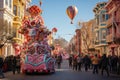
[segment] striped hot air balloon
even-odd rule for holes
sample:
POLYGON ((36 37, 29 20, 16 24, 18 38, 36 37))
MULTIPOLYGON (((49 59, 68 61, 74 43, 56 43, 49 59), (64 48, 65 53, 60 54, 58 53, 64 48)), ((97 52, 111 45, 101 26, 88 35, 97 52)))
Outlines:
POLYGON ((73 20, 76 15, 78 12, 78 10, 76 6, 68 6, 68 9, 67 7, 66 12, 68 16, 71 20, 71 24, 73 24, 73 20))

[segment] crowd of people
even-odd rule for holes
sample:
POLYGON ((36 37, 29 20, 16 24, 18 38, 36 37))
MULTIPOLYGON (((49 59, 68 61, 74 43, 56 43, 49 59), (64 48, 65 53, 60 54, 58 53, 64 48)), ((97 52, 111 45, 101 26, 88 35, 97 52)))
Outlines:
MULTIPOLYGON (((105 70, 107 74, 108 77, 110 74, 111 73, 118 73, 116 74, 120 75, 120 55, 119 57, 115 55, 110 56, 112 55, 105 56, 107 55, 105 54, 101 55, 103 56, 99 56, 96 54, 93 56, 89 56, 87 55, 83 56, 79 54, 80 55, 77 55, 73 54, 75 55, 70 55, 68 59, 69 63, 69 68, 73 69, 75 71, 79 71, 83 70, 83 67, 85 71, 87 71, 91 69, 92 69, 93 74, 96 74, 101 73, 102 76, 105 70)), ((20 73, 20 70, 21 66, 20 68, 21 62, 20 55, 17 56, 12 56, 6 57, 4 60, 1 56, 0 59, 0 75, 3 79, 5 77, 3 73, 5 71, 12 71, 14 75, 17 70, 17 73, 20 73)), ((59 69, 61 68, 61 64, 63 60, 62 55, 60 54, 55 56, 57 67, 59 69)))
POLYGON ((20 55, 16 56, 10 55, 12 56, 9 56, 4 59, 1 57, 0 58, 0 75, 3 79, 5 77, 3 72, 10 71, 14 72, 12 73, 15 74, 16 70, 18 74, 19 73, 20 73, 21 66, 20 68, 21 64, 21 60, 20 55))
POLYGON ((87 70, 92 69, 93 70, 93 74, 97 73, 95 74, 98 74, 101 70, 101 74, 102 76, 105 70, 107 74, 108 77, 110 73, 115 73, 120 74, 120 55, 119 57, 115 55, 109 56, 111 55, 107 56, 105 55, 107 54, 103 54, 101 57, 96 54, 97 55, 91 56, 87 56, 89 55, 81 56, 80 54, 78 55, 70 55, 69 60, 68 58, 69 62, 69 67, 72 68, 72 69, 77 71, 81 71, 81 67, 84 67, 85 71, 89 71, 87 70))

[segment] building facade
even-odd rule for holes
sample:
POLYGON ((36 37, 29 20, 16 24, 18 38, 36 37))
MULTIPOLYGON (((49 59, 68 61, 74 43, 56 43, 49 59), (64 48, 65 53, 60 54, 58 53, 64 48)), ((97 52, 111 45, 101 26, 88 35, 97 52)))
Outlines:
POLYGON ((27 11, 26 11, 28 7, 29 9, 29 3, 32 1, 30 0, 13 0, 13 12, 14 16, 13 21, 13 31, 15 35, 14 40, 16 44, 14 45, 18 45, 14 47, 18 47, 13 49, 15 49, 14 52, 15 50, 14 55, 16 55, 20 54, 20 50, 23 42, 24 40, 24 36, 18 32, 19 29, 22 25, 22 18, 23 20, 24 16, 28 15, 27 16, 29 15, 27 11))
POLYGON ((0 38, 0 44, 4 44, 4 46, 0 48, 0 56, 5 57, 10 55, 14 55, 15 53, 15 51, 13 47, 12 40, 7 40, 7 38, 11 36, 15 38, 12 38, 16 41, 14 42, 17 42, 21 44, 22 40, 23 38, 24 40, 23 36, 18 33, 18 30, 21 25, 22 18, 24 17, 25 11, 27 7, 28 9, 28 6, 31 1, 32 0, 1 0, 0 3, 0 23, 1 21, 0 26, 0 35, 1 33, 0 38))
POLYGON ((109 50, 109 54, 114 55, 118 55, 119 57, 120 53, 120 0, 109 0, 106 6, 105 5, 105 9, 106 9, 109 16, 109 18, 107 22, 107 41, 109 50))
POLYGON ((106 37, 107 33, 106 22, 108 19, 108 15, 105 8, 104 7, 106 4, 106 2, 99 2, 101 3, 96 3, 98 4, 94 7, 93 11, 95 14, 95 18, 96 22, 95 25, 96 23, 95 27, 94 31, 95 29, 95 53, 100 55, 105 54, 109 53, 108 52, 107 47, 106 37))
MULTIPOLYGON (((77 54, 81 54, 81 29, 76 29, 75 33, 76 31, 76 33, 74 41, 75 41, 76 47, 75 46, 76 52, 77 54)), ((72 43, 72 47, 73 49, 73 45, 72 43)))
POLYGON ((81 51, 84 55, 89 54, 90 55, 94 54, 95 49, 94 48, 94 34, 95 36, 94 31, 94 25, 93 25, 95 22, 95 20, 93 19, 87 22, 83 22, 81 26, 82 26, 81 29, 81 51))
POLYGON ((11 35, 12 37, 12 31, 13 33, 12 29, 13 23, 12 25, 14 15, 13 14, 13 0, 1 0, 0 3, 0 33, 3 35, 0 35, 1 39, 0 45, 1 44, 5 44, 3 45, 5 46, 1 47, 0 52, 0 56, 5 57, 12 54, 13 50, 11 41, 8 41, 6 38, 6 37, 11 35))

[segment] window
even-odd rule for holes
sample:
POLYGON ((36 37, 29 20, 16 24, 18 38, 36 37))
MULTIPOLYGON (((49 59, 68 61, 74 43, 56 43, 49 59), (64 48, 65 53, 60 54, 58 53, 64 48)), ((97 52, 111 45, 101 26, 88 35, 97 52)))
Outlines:
POLYGON ((8 5, 8 0, 5 0, 5 4, 8 5))
POLYGON ((102 17, 102 22, 106 21, 105 20, 105 14, 103 14, 102 17))
POLYGON ((18 7, 18 16, 20 16, 20 7, 18 7))
POLYGON ((108 20, 109 19, 109 15, 107 13, 106 15, 106 20, 108 20))
POLYGON ((102 30, 102 39, 106 39, 106 30, 102 30))
POLYGON ((9 5, 10 9, 12 6, 12 1, 10 0, 9 5))
POLYGON ((97 17, 97 25, 99 25, 99 14, 97 17))
POLYGON ((15 4, 13 7, 13 12, 16 17, 17 15, 17 6, 15 4))
POLYGON ((99 38, 99 34, 100 33, 96 32, 96 39, 98 42, 99 38))
POLYGON ((9 22, 9 32, 11 35, 11 29, 12 31, 11 26, 11 22, 9 22))

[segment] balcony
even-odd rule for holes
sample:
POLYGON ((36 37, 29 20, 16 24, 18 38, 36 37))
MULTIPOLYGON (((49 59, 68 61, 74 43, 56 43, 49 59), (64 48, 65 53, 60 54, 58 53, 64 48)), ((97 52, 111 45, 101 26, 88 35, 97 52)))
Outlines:
POLYGON ((112 17, 108 19, 107 22, 107 26, 108 28, 111 24, 112 26, 112 20, 113 18, 112 17))
POLYGON ((113 41, 113 36, 114 35, 110 34, 106 36, 106 42, 108 42, 108 43, 113 41))
POLYGON ((13 20, 16 21, 21 21, 20 17, 19 16, 15 16, 13 20))
POLYGON ((120 44, 120 33, 116 33, 114 39, 115 42, 120 44))
POLYGON ((15 16, 13 20, 13 24, 17 24, 21 25, 21 20, 19 16, 15 16))

